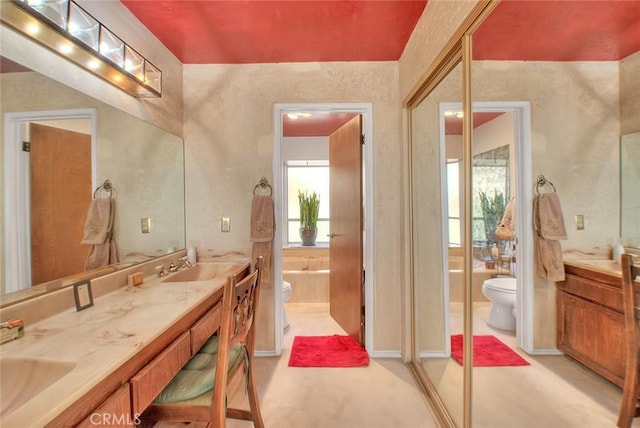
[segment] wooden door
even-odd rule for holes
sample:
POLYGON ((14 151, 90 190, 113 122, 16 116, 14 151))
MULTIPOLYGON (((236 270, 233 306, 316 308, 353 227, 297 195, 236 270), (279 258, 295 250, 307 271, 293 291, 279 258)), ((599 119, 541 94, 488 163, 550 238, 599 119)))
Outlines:
POLYGON ((362 169, 362 116, 358 115, 329 136, 330 193, 330 314, 346 332, 360 344, 364 342, 363 291, 363 209, 362 184, 363 178, 362 169))
POLYGON ((92 198, 91 177, 91 135, 31 123, 30 128, 31 234, 31 258, 32 284, 38 284, 82 272, 89 247, 81 243, 86 215, 92 198))

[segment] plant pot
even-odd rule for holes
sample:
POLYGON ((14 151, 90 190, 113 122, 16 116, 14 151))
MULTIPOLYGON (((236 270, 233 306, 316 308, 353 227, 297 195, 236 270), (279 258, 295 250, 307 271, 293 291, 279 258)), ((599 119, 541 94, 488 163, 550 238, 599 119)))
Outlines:
POLYGON ((302 241, 302 246, 312 246, 316 245, 317 227, 313 228, 300 227, 299 230, 300 237, 302 241))

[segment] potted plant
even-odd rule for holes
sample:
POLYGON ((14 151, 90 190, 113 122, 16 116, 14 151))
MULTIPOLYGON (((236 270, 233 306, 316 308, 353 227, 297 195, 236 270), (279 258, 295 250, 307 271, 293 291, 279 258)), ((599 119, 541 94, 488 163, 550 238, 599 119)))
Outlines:
POLYGON ((299 233, 302 241, 302 245, 307 246, 311 246, 315 245, 317 233, 317 224, 320 200, 318 194, 314 191, 310 196, 305 189, 305 192, 299 191, 298 195, 300 211, 300 224, 299 233))
POLYGON ((495 190, 493 196, 488 196, 485 192, 481 191, 478 192, 480 200, 483 216, 486 239, 490 242, 495 242, 496 240, 495 232, 498 224, 504 215, 506 205, 504 194, 495 190))

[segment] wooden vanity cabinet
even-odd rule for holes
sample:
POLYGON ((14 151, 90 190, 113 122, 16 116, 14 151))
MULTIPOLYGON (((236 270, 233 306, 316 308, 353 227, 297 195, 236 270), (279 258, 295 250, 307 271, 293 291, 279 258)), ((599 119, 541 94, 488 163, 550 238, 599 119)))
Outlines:
POLYGON ((190 348, 190 336, 188 331, 183 334, 159 354, 134 376, 130 380, 132 402, 131 407, 134 414, 138 415, 142 413, 171 380, 188 362, 191 357, 190 348))
POLYGON ((155 398, 182 368, 188 363, 190 359, 202 346, 220 327, 222 315, 222 302, 218 302, 195 322, 192 326, 155 357, 130 379, 131 393, 131 409, 134 415, 140 415, 151 403, 155 398))
MULTIPOLYGON (((47 425, 48 427, 71 426, 96 426, 95 422, 100 416, 92 416, 98 412, 108 415, 113 414, 116 420, 125 420, 125 426, 135 425, 136 418, 149 404, 200 347, 218 328, 221 318, 222 286, 195 308, 186 314, 177 322, 172 325, 157 338, 138 351, 135 356, 113 372, 106 378, 47 425)), ((241 278, 250 270, 246 269, 239 272, 241 278)), ((101 422, 97 425, 110 426, 101 422)))
POLYGON ((87 428, 99 426, 107 426, 115 428, 122 428, 136 426, 136 420, 131 411, 130 390, 128 384, 124 384, 114 393, 99 407, 94 411, 78 425, 78 428, 87 428))
POLYGON ((615 276, 570 265, 565 265, 566 280, 557 284, 557 345, 560 350, 618 386, 622 386, 624 381, 625 357, 624 320, 622 310, 622 298, 621 279, 615 276))

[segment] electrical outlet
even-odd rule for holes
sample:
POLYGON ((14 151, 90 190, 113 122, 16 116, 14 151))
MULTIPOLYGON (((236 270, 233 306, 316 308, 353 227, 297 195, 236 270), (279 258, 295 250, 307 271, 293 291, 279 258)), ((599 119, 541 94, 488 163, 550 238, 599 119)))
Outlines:
POLYGON ((230 218, 228 217, 222 217, 221 224, 221 231, 224 232, 230 232, 230 218))
POLYGON ((584 230, 584 215, 577 215, 575 216, 576 230, 584 230))
POLYGON ((150 233, 151 223, 151 219, 149 218, 141 218, 141 230, 143 234, 146 233, 150 233))

